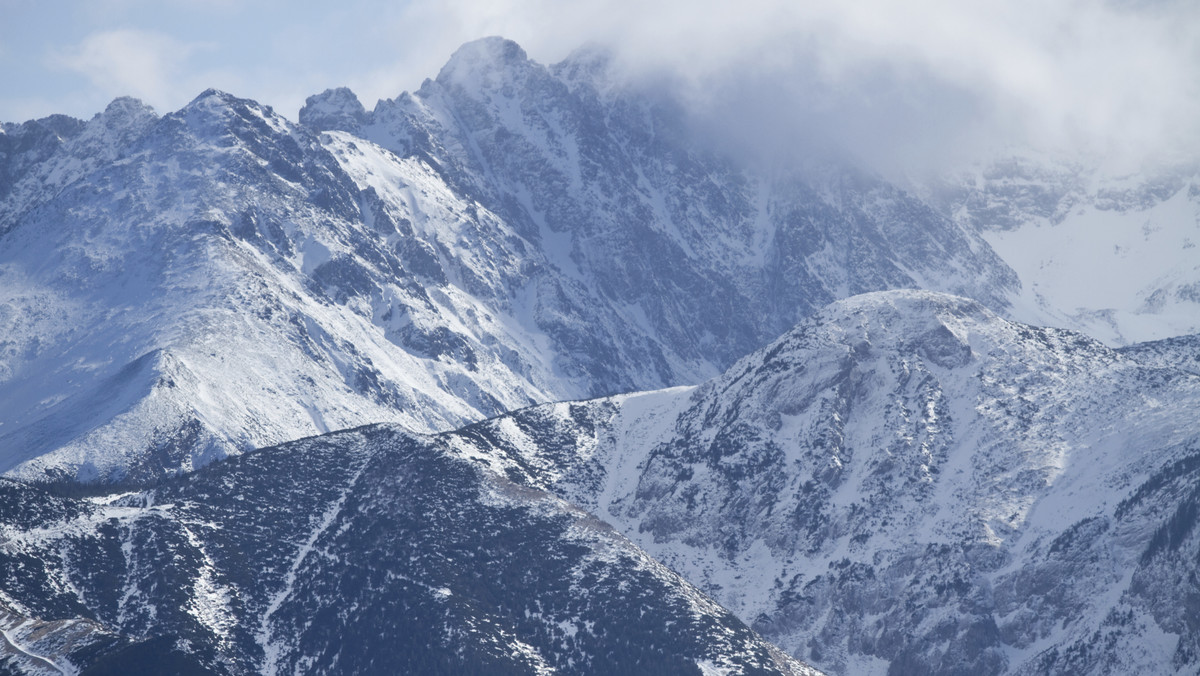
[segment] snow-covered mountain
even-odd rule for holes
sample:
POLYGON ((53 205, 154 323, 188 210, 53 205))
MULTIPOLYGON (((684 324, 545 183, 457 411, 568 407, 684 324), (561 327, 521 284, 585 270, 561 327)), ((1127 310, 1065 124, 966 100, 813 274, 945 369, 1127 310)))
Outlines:
POLYGON ((1066 160, 1027 152, 984 164, 948 179, 931 190, 932 202, 964 225, 979 232, 1019 276, 1023 291, 1013 299, 1012 316, 1023 320, 1080 329, 1115 346, 1200 332, 1200 200, 1200 164, 1176 161, 1130 173, 1105 167, 1095 159, 1066 160))
POLYGON ((72 499, 1 479, 0 569, 5 580, 0 598, 0 667, 23 673, 249 673, 778 674, 816 676, 818 672, 790 658, 596 517, 546 492, 498 473, 439 438, 412 436, 396 426, 371 426, 250 453, 165 482, 151 491, 72 499))
POLYGON ((495 351, 476 356, 461 337, 447 329, 456 313, 471 309, 443 295, 434 300, 387 236, 384 217, 366 223, 364 196, 315 137, 252 102, 209 91, 179 112, 158 119, 129 101, 118 101, 52 153, 47 179, 32 171, 9 194, 14 219, 0 246, 0 323, 4 325, 0 393, 0 468, 18 476, 60 471, 84 479, 130 470, 143 475, 193 466, 238 450, 377 420, 399 421, 417 429, 439 428, 546 397, 516 357, 503 363, 495 351), (97 168, 95 138, 115 139, 97 168), (54 181, 75 169, 80 175, 57 190, 54 181), (109 130, 139 126, 140 131, 105 135, 109 130))
POLYGON ((1200 334, 1185 335, 1162 340, 1136 344, 1120 348, 1120 352, 1146 365, 1179 369, 1200 375, 1200 334))
POLYGON ((443 430, 532 403, 701 382, 832 299, 881 288, 922 287, 963 293, 1003 310, 1017 280, 980 238, 907 192, 844 165, 763 175, 706 150, 671 101, 613 80, 603 55, 586 50, 551 68, 533 62, 512 42, 491 38, 463 46, 434 81, 366 112, 348 90, 333 90, 309 100, 297 125, 254 102, 210 90, 179 111, 161 117, 134 101, 122 98, 88 123, 59 117, 3 127, 0 149, 0 471, 11 476, 97 478, 158 475, 281 441, 371 422, 396 422, 416 431, 443 430))
POLYGON ((465 453, 519 458, 509 472, 594 511, 792 654, 834 673, 1193 673, 1200 663, 1196 576, 1200 541, 1194 518, 1200 487, 1200 375, 1152 361, 1164 347, 1118 352, 1078 333, 1012 323, 969 300, 924 292, 900 291, 870 294, 835 303, 704 386, 528 409, 465 429, 450 436, 465 453))
POLYGON ((1200 504, 1200 272, 1191 253, 1200 234, 1200 185, 1194 165, 1122 179, 1082 166, 1026 156, 910 191, 826 156, 768 170, 719 152, 669 95, 618 77, 604 52, 584 49, 552 67, 535 63, 514 43, 493 37, 464 45, 432 81, 369 110, 346 88, 311 96, 295 124, 258 103, 211 90, 166 116, 123 98, 88 122, 57 116, 0 128, 0 475, 0 671, 120 673, 155 664, 187 672, 368 671, 383 663, 414 671, 808 673, 771 645, 835 673, 1194 673, 1200 663, 1197 509, 1200 504), (76 484, 122 479, 127 489, 76 484), (1083 328, 1097 337, 1020 322, 1083 328))

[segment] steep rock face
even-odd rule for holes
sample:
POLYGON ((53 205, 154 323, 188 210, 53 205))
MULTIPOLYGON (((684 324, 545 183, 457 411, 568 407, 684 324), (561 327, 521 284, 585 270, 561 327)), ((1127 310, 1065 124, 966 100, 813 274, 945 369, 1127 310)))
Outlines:
POLYGON ((1017 280, 982 242, 912 196, 844 165, 803 172, 798 165, 769 175, 704 148, 683 112, 668 96, 638 89, 611 76, 604 55, 585 50, 550 68, 534 62, 513 42, 493 37, 462 46, 440 73, 416 92, 381 102, 365 120, 357 113, 336 118, 325 111, 346 108, 344 90, 314 98, 300 117, 322 128, 346 129, 404 157, 426 157, 447 183, 497 214, 545 255, 556 298, 543 289, 538 300, 558 308, 535 319, 564 354, 560 368, 585 374, 602 392, 676 384, 711 374, 790 327, 796 320, 836 298, 877 289, 922 286, 967 294, 1002 309, 1017 280), (634 380, 611 368, 615 360, 626 372, 648 374, 634 380), (585 320, 563 322, 560 315, 585 320))
POLYGON ((85 123, 80 120, 63 115, 53 115, 42 119, 29 121, 22 124, 5 123, 0 134, 0 198, 9 208, 4 210, 6 221, 15 217, 13 203, 21 200, 14 199, 13 192, 19 180, 33 169, 44 163, 80 132, 85 123))
POLYGON ((520 471, 605 518, 788 651, 836 673, 1171 673, 1195 670, 1197 634, 1178 601, 1195 595, 1194 468, 1199 441, 1200 377, 1179 369, 1143 365, 1080 334, 1007 322, 973 301, 921 292, 885 292, 836 303, 700 388, 533 408, 465 429, 454 435, 464 447, 524 456, 520 471))
POLYGON ((0 138, 0 233, 7 231, 27 212, 53 197, 68 185, 83 178, 100 167, 115 160, 157 121, 157 115, 147 106, 132 98, 117 98, 102 112, 86 123, 66 116, 57 115, 19 125, 6 125, 5 132, 0 138))
POLYGON ((597 518, 569 503, 493 470, 506 459, 463 456, 438 438, 413 436, 396 427, 378 426, 314 438, 244 455, 164 483, 148 492, 68 498, 11 482, 0 482, 0 501, 23 506, 5 514, 0 562, 5 581, 3 602, 16 614, 77 627, 75 640, 33 644, 24 633, 0 652, 34 673, 44 666, 29 656, 66 668, 136 670, 153 651, 210 673, 378 673, 676 673, 817 674, 781 652, 597 518))

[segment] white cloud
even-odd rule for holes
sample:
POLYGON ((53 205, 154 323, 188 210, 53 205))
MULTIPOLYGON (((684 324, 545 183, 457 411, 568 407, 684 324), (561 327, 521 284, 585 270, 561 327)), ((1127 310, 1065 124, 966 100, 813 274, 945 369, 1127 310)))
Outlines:
POLYGON ((52 66, 75 72, 85 77, 99 96, 109 99, 124 95, 137 97, 162 110, 170 110, 199 92, 189 90, 192 78, 187 76, 187 59, 203 46, 199 44, 182 42, 162 33, 129 29, 119 29, 92 33, 77 44, 53 53, 50 60, 52 66))
MULTIPOLYGON (((1200 2, 1182 0, 742 0, 736 6, 726 0, 413 0, 401 3, 349 0, 337 3, 223 0, 217 8, 194 0, 99 0, 78 5, 72 30, 49 31, 56 23, 30 11, 23 24, 47 29, 46 38, 74 43, 50 49, 59 80, 65 71, 85 76, 90 87, 56 81, 60 93, 37 91, 38 73, 10 60, 8 101, 60 100, 75 115, 97 110, 117 94, 137 95, 164 112, 181 106, 206 87, 215 86, 274 105, 284 114, 294 117, 304 97, 328 86, 351 85, 368 107, 432 77, 460 43, 490 34, 516 39, 535 59, 551 64, 588 41, 611 45, 629 71, 676 84, 708 123, 740 145, 796 150, 826 141, 847 147, 881 165, 910 166, 1005 143, 1151 156, 1176 149, 1200 156, 1200 2)), ((21 54, 39 54, 24 41, 21 54)))

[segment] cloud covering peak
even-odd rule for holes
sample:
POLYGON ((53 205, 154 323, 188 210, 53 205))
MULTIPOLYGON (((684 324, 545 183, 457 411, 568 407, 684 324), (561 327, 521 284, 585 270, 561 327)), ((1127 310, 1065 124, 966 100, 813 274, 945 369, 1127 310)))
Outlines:
POLYGON ((537 59, 554 58, 587 41, 610 45, 628 72, 671 76, 686 96, 715 122, 768 135, 776 148, 779 138, 843 146, 880 165, 913 165, 1012 146, 1144 160, 1182 151, 1194 155, 1200 145, 1200 4, 1183 2, 1142 2, 995 0, 965 3, 948 0, 913 0, 909 2, 813 0, 746 0, 736 8, 711 0, 667 0, 649 4, 628 0, 583 0, 573 3, 532 0, 482 3, 477 0, 453 0, 445 8, 481 33, 499 33, 518 40, 537 59))
POLYGON ((61 112, 87 118, 115 96, 132 94, 165 112, 180 107, 198 91, 215 86, 264 102, 292 117, 311 93, 349 85, 367 104, 417 88, 423 79, 435 76, 460 45, 491 34, 513 39, 538 63, 555 63, 586 43, 605 45, 624 74, 674 88, 714 133, 737 147, 792 153, 822 146, 845 148, 881 168, 906 171, 1010 147, 1117 157, 1136 162, 1171 155, 1200 156, 1200 4, 1187 0, 908 0, 745 0, 735 6, 714 0, 487 0, 419 0, 382 4, 369 0, 344 0, 336 5, 276 0, 204 3, 139 0, 66 0, 65 5, 20 5, 0 30, 0 120, 15 121, 61 112))

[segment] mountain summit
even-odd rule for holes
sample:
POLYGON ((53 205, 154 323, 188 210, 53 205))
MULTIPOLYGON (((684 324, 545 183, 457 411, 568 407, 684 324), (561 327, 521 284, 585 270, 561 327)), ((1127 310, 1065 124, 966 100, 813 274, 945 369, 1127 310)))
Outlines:
POLYGON ((695 383, 714 375, 830 300, 874 289, 920 286, 967 294, 1001 310, 1017 280, 982 241, 905 191, 845 166, 828 176, 762 175, 713 154, 687 135, 677 109, 636 89, 613 87, 586 52, 551 68, 532 61, 511 41, 488 39, 462 46, 436 80, 366 111, 348 89, 331 90, 308 100, 297 126, 256 102, 211 89, 162 118, 126 99, 86 124, 59 119, 28 123, 6 133, 0 257, 0 471, 12 476, 108 479, 158 476, 253 448, 368 422, 396 422, 416 431, 442 431, 533 403, 695 383))

